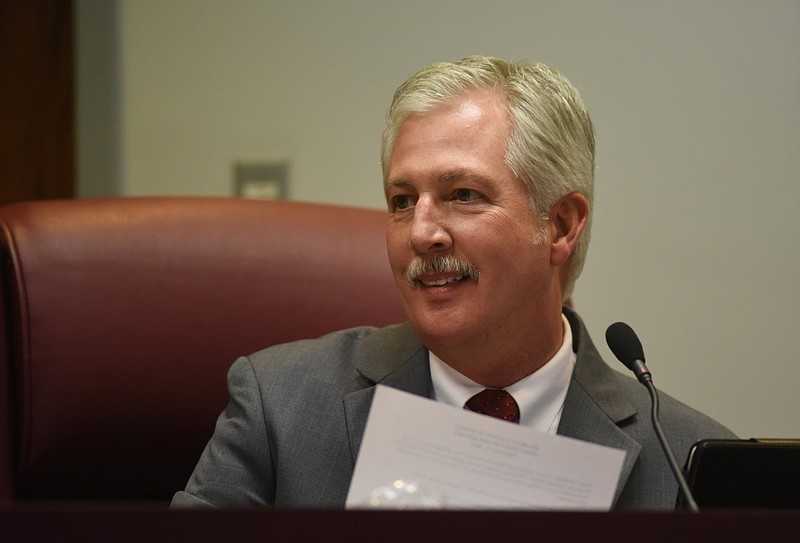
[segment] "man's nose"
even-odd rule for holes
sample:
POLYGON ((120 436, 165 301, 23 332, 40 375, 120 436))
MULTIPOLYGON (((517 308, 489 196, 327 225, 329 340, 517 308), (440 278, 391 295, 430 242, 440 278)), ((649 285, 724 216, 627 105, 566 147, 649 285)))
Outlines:
POLYGON ((416 204, 413 217, 410 238, 411 245, 416 252, 421 254, 449 249, 452 245, 452 238, 446 220, 446 210, 439 204, 427 198, 420 198, 416 204))

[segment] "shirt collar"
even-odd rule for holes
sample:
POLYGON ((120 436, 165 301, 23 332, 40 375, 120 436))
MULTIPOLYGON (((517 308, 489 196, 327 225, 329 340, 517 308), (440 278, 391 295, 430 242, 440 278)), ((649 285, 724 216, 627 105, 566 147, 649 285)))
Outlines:
MULTIPOLYGON (((535 372, 505 388, 516 400, 520 408, 521 418, 519 424, 552 434, 556 433, 576 358, 572 348, 572 330, 566 318, 562 315, 564 335, 561 347, 551 359, 535 372)), ((437 357, 434 353, 429 351, 430 368, 435 400, 461 409, 468 399, 485 388, 454 369, 437 357)))

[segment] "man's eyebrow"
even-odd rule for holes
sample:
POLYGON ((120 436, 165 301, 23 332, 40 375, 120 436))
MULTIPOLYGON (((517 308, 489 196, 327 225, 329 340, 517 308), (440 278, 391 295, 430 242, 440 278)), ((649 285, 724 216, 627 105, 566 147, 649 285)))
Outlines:
POLYGON ((443 173, 438 178, 440 182, 445 183, 450 182, 468 177, 472 177, 468 171, 463 169, 459 169, 443 173))
MULTIPOLYGON (((486 177, 483 175, 473 170, 461 168, 444 172, 437 177, 438 181, 443 184, 455 182, 462 180, 486 181, 486 177)), ((413 183, 403 178, 389 179, 385 185, 386 189, 396 187, 402 188, 413 187, 413 183)))
POLYGON ((411 183, 403 179, 389 179, 385 184, 385 189, 393 188, 397 187, 398 188, 403 188, 410 187, 411 183))
POLYGON ((441 174, 438 179, 441 183, 446 183, 463 180, 469 180, 481 182, 486 181, 486 177, 483 175, 473 170, 467 169, 457 169, 441 174))

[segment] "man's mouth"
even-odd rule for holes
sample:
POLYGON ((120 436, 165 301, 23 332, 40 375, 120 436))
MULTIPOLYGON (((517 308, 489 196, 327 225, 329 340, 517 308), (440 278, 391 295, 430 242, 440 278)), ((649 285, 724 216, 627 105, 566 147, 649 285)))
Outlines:
POLYGON ((450 276, 450 277, 433 280, 426 280, 418 277, 418 281, 424 286, 429 287, 433 287, 442 286, 453 283, 462 281, 470 277, 466 275, 461 275, 459 276, 450 276))

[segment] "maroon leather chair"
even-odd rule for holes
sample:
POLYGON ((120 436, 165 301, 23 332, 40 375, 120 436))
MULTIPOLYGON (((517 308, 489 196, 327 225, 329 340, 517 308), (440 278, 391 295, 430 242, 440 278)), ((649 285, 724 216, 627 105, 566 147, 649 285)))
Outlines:
POLYGON ((2 282, 0 296, 0 501, 37 500, 169 500, 174 491, 184 486, 227 400, 226 371, 236 357, 275 344, 357 325, 383 325, 405 320, 389 269, 385 248, 386 212, 316 204, 212 198, 121 198, 20 203, 0 208, 2 282))

